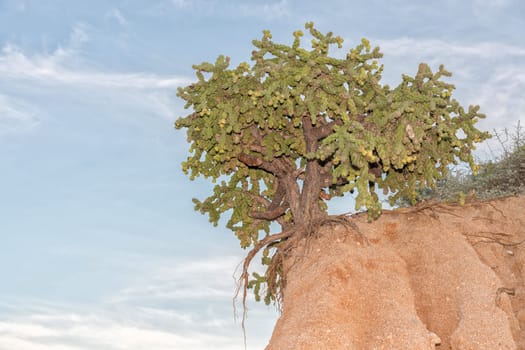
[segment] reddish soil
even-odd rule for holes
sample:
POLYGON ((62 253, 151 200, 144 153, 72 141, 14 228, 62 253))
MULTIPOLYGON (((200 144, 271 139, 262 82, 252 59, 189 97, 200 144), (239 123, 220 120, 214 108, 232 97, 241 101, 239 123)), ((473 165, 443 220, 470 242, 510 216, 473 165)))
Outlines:
POLYGON ((369 224, 365 215, 354 215, 348 219, 349 225, 336 224, 323 226, 317 235, 303 240, 286 262, 288 280, 283 299, 283 312, 276 325, 267 350, 313 349, 318 350, 328 349, 465 350, 525 349, 525 242, 525 197, 513 197, 483 202, 474 202, 462 206, 440 205, 426 206, 385 212, 379 220, 369 224))

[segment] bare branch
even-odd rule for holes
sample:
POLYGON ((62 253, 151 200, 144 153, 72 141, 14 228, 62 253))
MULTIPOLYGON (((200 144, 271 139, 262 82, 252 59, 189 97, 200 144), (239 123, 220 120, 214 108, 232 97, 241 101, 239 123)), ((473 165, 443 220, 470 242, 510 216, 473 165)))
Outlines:
POLYGON ((280 206, 286 194, 286 188, 283 186, 281 181, 277 178, 274 179, 274 184, 276 188, 275 191, 272 201, 271 206, 270 204, 269 209, 273 209, 280 206))
POLYGON ((264 161, 258 157, 252 156, 245 153, 241 153, 240 155, 239 153, 238 159, 247 166, 250 167, 260 168, 266 170, 263 165, 264 161))
POLYGON ((278 158, 271 161, 266 161, 259 157, 251 155, 244 153, 240 153, 238 156, 238 160, 247 166, 251 168, 258 168, 266 171, 274 175, 274 176, 281 177, 286 175, 288 171, 287 171, 286 167, 283 167, 283 162, 278 161, 278 158))
POLYGON ((286 210, 290 207, 288 206, 282 205, 266 211, 262 212, 260 212, 254 211, 249 214, 252 218, 256 219, 272 221, 285 214, 286 210))
POLYGON ((260 157, 252 155, 245 153, 240 153, 237 158, 241 162, 247 166, 253 168, 258 168, 265 171, 270 173, 277 177, 282 178, 293 175, 296 169, 288 159, 284 158, 275 158, 270 161, 266 161, 260 157))
POLYGON ((253 193, 251 193, 247 191, 243 191, 243 194, 250 197, 255 201, 262 205, 265 208, 269 208, 271 204, 271 202, 267 199, 260 195, 257 195, 253 193))
POLYGON ((262 156, 265 152, 265 148, 261 145, 257 144, 250 144, 246 146, 250 149, 250 150, 261 154, 262 156))

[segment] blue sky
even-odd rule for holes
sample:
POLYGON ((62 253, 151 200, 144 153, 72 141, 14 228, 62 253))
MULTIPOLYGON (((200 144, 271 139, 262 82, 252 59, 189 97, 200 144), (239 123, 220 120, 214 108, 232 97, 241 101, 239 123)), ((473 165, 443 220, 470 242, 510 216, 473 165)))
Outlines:
MULTIPOLYGON (((232 276, 244 253, 231 233, 222 228, 213 228, 204 217, 193 211, 191 197, 203 198, 211 187, 204 180, 191 182, 181 173, 180 164, 188 150, 184 133, 173 129, 176 118, 187 113, 176 96, 176 88, 194 80, 191 64, 214 60, 220 53, 231 56, 233 62, 249 61, 252 39, 259 38, 263 29, 271 29, 275 40, 291 43, 293 33, 311 19, 322 32, 331 30, 345 38, 346 50, 365 36, 383 49, 386 83, 397 84, 402 73, 414 74, 419 62, 428 62, 434 69, 442 62, 455 75, 449 80, 457 86, 456 96, 464 105, 479 104, 488 117, 478 125, 485 130, 512 126, 525 117, 525 5, 521 0, 363 1, 265 1, 172 0, 60 1, 0 0, 0 277, 0 350, 235 349, 244 348, 240 324, 234 322, 231 301, 235 285, 232 276)), ((248 349, 264 349, 278 313, 272 308, 250 302, 248 318, 248 349)), ((339 201, 336 207, 344 211, 352 210, 351 199, 339 201)), ((484 145, 477 154, 481 159, 497 148, 484 145)))

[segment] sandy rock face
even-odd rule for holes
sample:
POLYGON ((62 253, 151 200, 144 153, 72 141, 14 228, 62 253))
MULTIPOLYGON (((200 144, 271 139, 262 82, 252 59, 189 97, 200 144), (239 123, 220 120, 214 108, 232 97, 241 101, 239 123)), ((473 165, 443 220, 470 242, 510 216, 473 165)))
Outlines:
POLYGON ((304 241, 287 261, 288 281, 283 300, 283 313, 276 325, 268 349, 353 349, 357 350, 376 349, 439 349, 468 350, 525 349, 525 243, 521 244, 525 237, 525 196, 471 204, 462 207, 440 206, 387 212, 376 222, 367 224, 365 215, 352 217, 348 226, 339 225, 323 227, 318 236, 304 241))

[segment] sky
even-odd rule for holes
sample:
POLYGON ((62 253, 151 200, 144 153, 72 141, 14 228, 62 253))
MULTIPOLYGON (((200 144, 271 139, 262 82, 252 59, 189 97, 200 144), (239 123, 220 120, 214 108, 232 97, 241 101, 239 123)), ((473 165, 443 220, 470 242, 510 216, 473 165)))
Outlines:
MULTIPOLYGON (((263 29, 271 29, 275 41, 292 44, 292 32, 312 20, 322 32, 332 31, 346 39, 344 52, 366 37, 384 53, 384 82, 395 86, 403 73, 414 75, 419 62, 427 62, 435 70, 442 62, 454 75, 448 81, 456 85, 455 97, 464 105, 478 104, 487 116, 478 127, 488 131, 525 123, 525 3, 520 0, 451 0, 431 1, 397 0, 386 1, 300 0, 221 1, 217 0, 62 0, 0 0, 0 350, 159 350, 244 349, 240 320, 235 321, 232 299, 236 283, 233 276, 244 254, 232 232, 209 224, 207 218, 193 211, 192 197, 205 198, 212 186, 204 180, 190 181, 179 168, 189 148, 183 131, 173 130, 174 120, 189 113, 176 96, 176 89, 195 80, 191 65, 213 60, 221 54, 230 56, 234 64, 251 59, 252 40, 260 38, 263 29)), ((279 313, 274 308, 248 301, 247 349, 264 349, 279 313)), ((481 146, 476 155, 481 159, 497 152, 497 144, 481 146)), ((332 209, 353 210, 352 198, 345 198, 332 209)))

